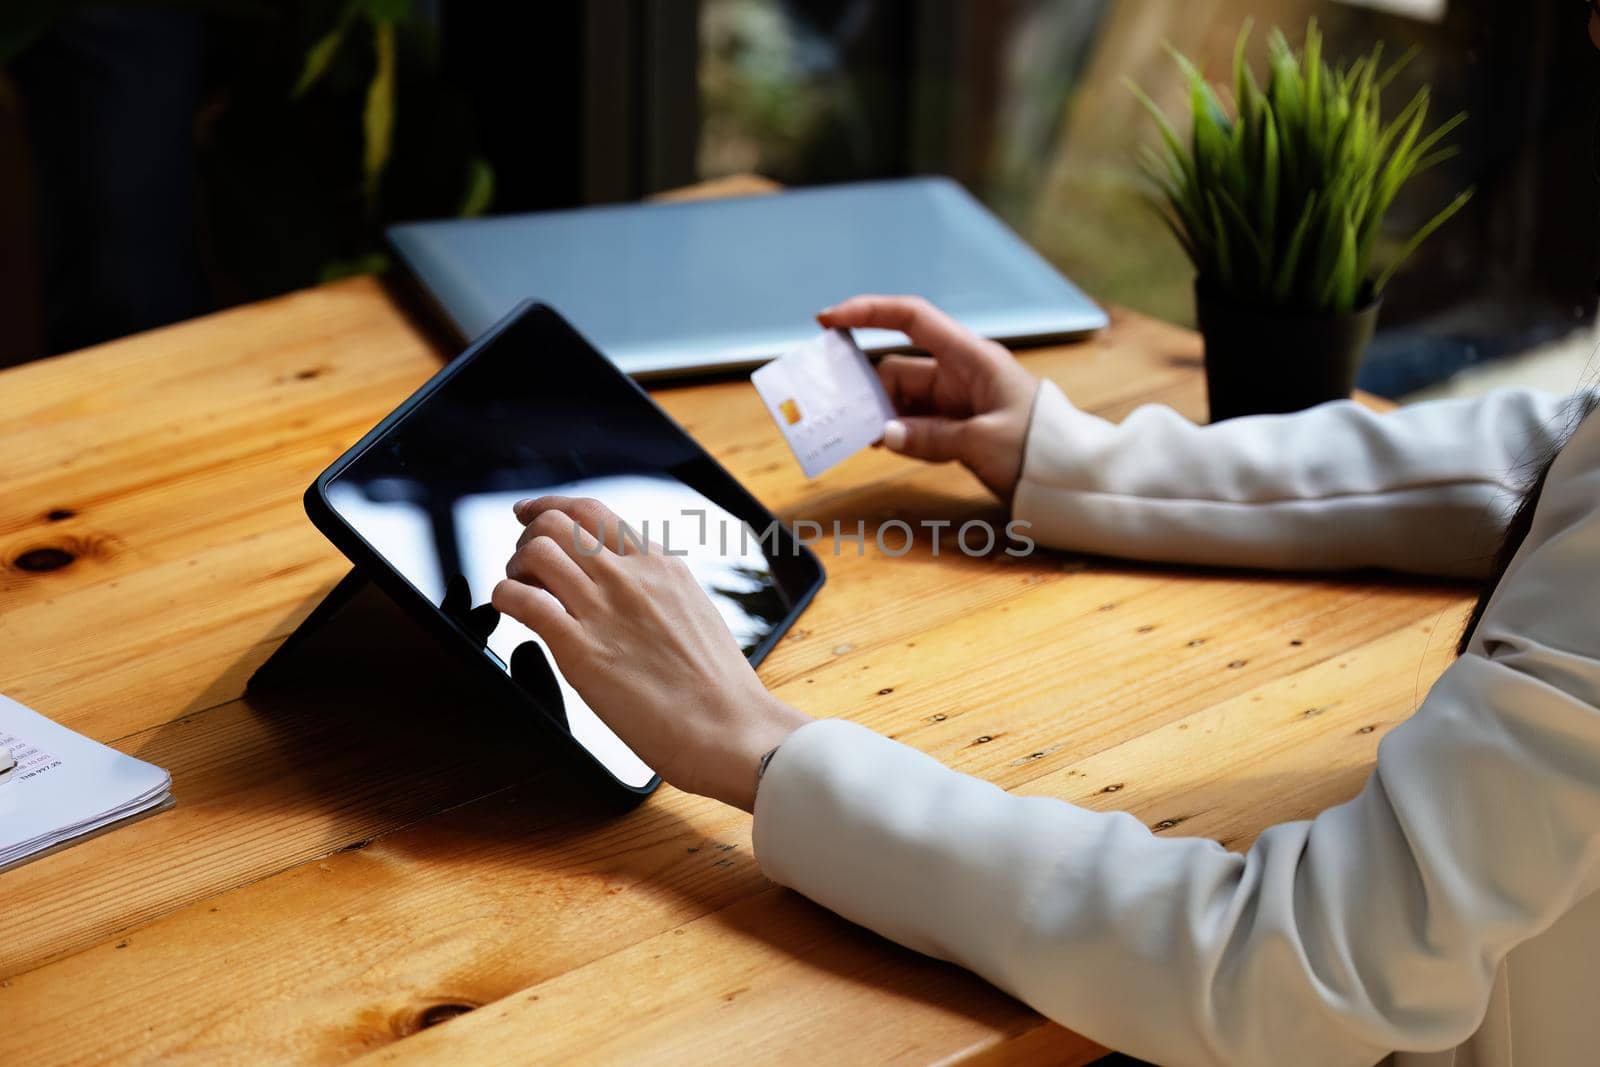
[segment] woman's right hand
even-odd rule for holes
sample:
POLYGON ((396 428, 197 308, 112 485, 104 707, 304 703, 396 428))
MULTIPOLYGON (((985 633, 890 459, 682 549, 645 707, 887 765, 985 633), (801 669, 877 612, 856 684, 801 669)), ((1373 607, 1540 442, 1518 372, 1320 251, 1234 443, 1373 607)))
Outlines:
POLYGON ((1020 475, 1028 423, 1039 382, 1001 345, 974 335, 920 296, 856 296, 817 314, 819 324, 826 328, 881 328, 901 331, 928 356, 887 355, 879 363, 879 374, 899 417, 886 426, 882 443, 892 451, 931 462, 960 461, 1008 506, 1020 475))

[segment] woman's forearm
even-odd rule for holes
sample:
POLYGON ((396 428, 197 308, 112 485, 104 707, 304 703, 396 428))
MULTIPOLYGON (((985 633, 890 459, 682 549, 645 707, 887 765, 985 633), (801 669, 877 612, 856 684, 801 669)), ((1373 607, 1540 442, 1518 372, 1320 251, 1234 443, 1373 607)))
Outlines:
POLYGON ((1473 656, 1430 699, 1430 706, 1385 741, 1378 771, 1357 798, 1312 820, 1272 827, 1243 855, 1205 839, 1158 837, 1131 815, 1088 811, 1050 798, 1015 797, 859 727, 836 721, 806 725, 779 748, 756 795, 756 855, 771 878, 908 947, 964 965, 1062 1024, 1106 1045, 1175 1067, 1363 1066, 1396 1049, 1433 1050, 1454 1047, 1477 1029, 1499 963, 1514 945, 1540 931, 1593 886, 1600 773, 1600 713, 1503 667, 1473 656), (1572 745, 1559 772, 1548 746, 1558 737, 1572 745))
POLYGON ((1533 469, 1553 452, 1566 429, 1561 398, 1526 390, 1508 390, 1471 400, 1433 402, 1378 415, 1352 402, 1334 403, 1291 415, 1242 418, 1199 427, 1164 407, 1145 406, 1117 425, 1077 409, 1049 382, 1036 399, 1013 516, 1031 523, 1030 536, 1052 547, 1168 562, 1277 569, 1349 569, 1372 566, 1417 573, 1477 577, 1486 571, 1512 505, 1533 469))
POLYGON ((1563 450, 1541 495, 1532 528, 1462 657, 1445 672, 1414 716, 1384 739, 1373 775, 1357 797, 1308 821, 1272 826, 1241 856, 1206 840, 1159 837, 1128 815, 1093 813, 1050 798, 1018 798, 848 722, 817 722, 795 731, 773 757, 756 798, 756 856, 771 877, 898 941, 969 967, 1053 1018, 1103 1043, 1169 1065, 1365 1064, 1392 1050, 1450 1048, 1477 1028, 1501 958, 1600 887, 1600 571, 1600 415, 1563 450))

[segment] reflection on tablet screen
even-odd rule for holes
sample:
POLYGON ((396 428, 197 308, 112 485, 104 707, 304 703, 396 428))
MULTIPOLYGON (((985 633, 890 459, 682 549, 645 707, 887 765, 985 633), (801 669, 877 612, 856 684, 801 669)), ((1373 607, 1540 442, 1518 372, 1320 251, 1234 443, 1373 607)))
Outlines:
MULTIPOLYGON (((602 500, 636 529, 648 525, 653 539, 664 522, 671 523, 673 549, 688 551, 684 559, 746 653, 756 646, 786 613, 786 606, 773 581, 769 563, 755 547, 755 536, 730 535, 725 556, 714 533, 705 546, 693 543, 703 509, 709 529, 740 528, 736 518, 687 486, 664 475, 617 475, 520 490, 463 494, 442 504, 455 552, 447 559, 435 534, 436 521, 423 506, 392 481, 362 487, 343 477, 330 486, 326 497, 333 508, 424 595, 470 632, 476 629, 465 613, 484 610, 524 529, 511 509, 518 500, 544 495, 587 496, 602 500), (449 583, 464 578, 465 595, 458 604, 450 604, 449 583)), ((544 641, 520 622, 491 610, 492 631, 472 635, 485 643, 488 652, 617 777, 630 785, 643 785, 654 774, 585 704, 557 669, 544 641)))
POLYGON ((539 336, 518 338, 514 332, 470 362, 327 483, 325 501, 371 548, 474 641, 544 709, 619 780, 634 787, 646 785, 654 773, 594 714, 561 675, 541 638, 517 621, 497 614, 488 603, 523 530, 511 507, 518 500, 550 494, 595 497, 658 544, 665 538, 679 551, 747 654, 785 620, 791 608, 760 542, 732 509, 750 504, 728 491, 729 479, 687 438, 592 353, 557 354, 526 351, 539 336))

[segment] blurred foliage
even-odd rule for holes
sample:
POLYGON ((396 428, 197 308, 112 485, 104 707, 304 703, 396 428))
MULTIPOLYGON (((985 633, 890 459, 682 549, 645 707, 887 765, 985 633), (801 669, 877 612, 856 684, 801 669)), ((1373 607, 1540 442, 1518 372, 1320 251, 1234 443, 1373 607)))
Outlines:
POLYGON ((363 189, 369 205, 376 203, 380 183, 392 151, 396 96, 396 26, 411 20, 412 9, 408 0, 351 0, 344 8, 335 25, 307 50, 304 65, 291 93, 293 100, 303 97, 327 71, 339 52, 352 22, 359 18, 370 31, 374 66, 366 91, 363 112, 363 189))
MULTIPOLYGON (((1193 269, 1172 233, 1148 207, 1148 187, 1133 150, 1146 118, 1123 82, 1132 76, 1170 113, 1189 103, 1188 87, 1163 46, 1180 48, 1201 72, 1227 71, 1236 38, 1231 29, 1252 16, 1264 24, 1303 25, 1314 15, 1326 29, 1326 54, 1337 60, 1358 56, 1380 38, 1419 52, 1416 62, 1398 75, 1390 91, 1403 102, 1427 82, 1445 115, 1463 106, 1477 89, 1481 59, 1459 27, 1423 22, 1332 0, 1214 0, 1181 4, 1166 0, 1014 0, 1002 5, 972 5, 967 17, 995 22, 977 38, 989 42, 997 74, 986 154, 965 181, 976 194, 1055 264, 1097 298, 1191 325, 1193 269)), ((803 5, 779 0, 702 0, 702 102, 701 177, 757 170, 794 184, 868 176, 884 158, 861 145, 899 135, 896 129, 860 129, 861 90, 875 74, 806 22, 803 5)), ((1402 188, 1388 217, 1398 234, 1383 230, 1371 242, 1375 261, 1393 262, 1409 236, 1476 176, 1453 159, 1402 188)), ((1414 279, 1435 274, 1453 241, 1430 241, 1404 272, 1414 279)), ((961 87, 919 81, 902 86, 916 109, 946 90, 961 87)), ((1266 49, 1253 40, 1249 52, 1264 61, 1266 49)), ((1409 287, 1413 293, 1434 286, 1430 280, 1409 287)))
POLYGON ((837 56, 810 28, 789 18, 781 6, 771 0, 708 0, 701 5, 699 84, 702 106, 698 167, 702 178, 741 173, 761 173, 782 181, 798 181, 814 166, 813 149, 829 118, 852 108, 840 107, 837 56))
POLYGON ((235 40, 244 68, 222 91, 213 125, 204 132, 202 162, 217 205, 215 240, 224 275, 253 295, 388 268, 381 230, 391 220, 486 212, 494 198, 494 173, 475 145, 471 102, 442 77, 438 29, 412 0, 302 0, 262 48, 260 40, 235 40))
MULTIPOLYGON (((207 88, 196 122, 196 162, 202 181, 206 267, 220 303, 251 299, 353 274, 387 269, 382 230, 391 220, 483 213, 493 205, 494 170, 477 148, 471 102, 442 76, 437 28, 415 0, 302 0, 271 4, 245 0, 143 0, 207 15, 207 88)), ((0 18, 0 63, 14 56, 83 4, 70 0, 7 0, 0 18)))
POLYGON ((1149 207, 1147 194, 1131 179, 1127 169, 1111 163, 1099 162, 1067 169, 1053 177, 1022 233, 1056 266, 1097 299, 1145 312, 1170 322, 1192 326, 1195 315, 1192 302, 1193 269, 1165 223, 1149 207))

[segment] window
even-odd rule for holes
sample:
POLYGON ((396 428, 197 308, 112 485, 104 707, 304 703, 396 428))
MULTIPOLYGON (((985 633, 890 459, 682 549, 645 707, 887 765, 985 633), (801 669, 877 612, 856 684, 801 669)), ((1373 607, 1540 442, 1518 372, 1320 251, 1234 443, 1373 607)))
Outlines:
POLYGON ((1395 233, 1407 233, 1464 186, 1476 187, 1474 203, 1424 246, 1391 288, 1362 380, 1366 387, 1397 396, 1463 368, 1561 336, 1594 319, 1595 289, 1595 61, 1578 4, 1514 5, 1491 0, 1210 0, 1204 3, 1169 0, 1016 0, 971 4, 947 0, 702 0, 699 11, 700 129, 695 161, 700 177, 756 170, 793 185, 936 171, 957 177, 1064 271, 1100 299, 1182 322, 1192 322, 1191 272, 1176 244, 1145 205, 1133 149, 1155 133, 1123 82, 1132 77, 1175 114, 1182 109, 1184 91, 1164 47, 1167 41, 1223 80, 1239 28, 1254 19, 1253 55, 1259 64, 1267 27, 1280 26, 1295 41, 1311 16, 1323 27, 1331 57, 1356 56, 1381 40, 1395 57, 1414 47, 1417 54, 1385 96, 1397 109, 1422 84, 1431 86, 1435 119, 1467 110, 1456 157, 1414 182, 1390 214, 1395 233))

